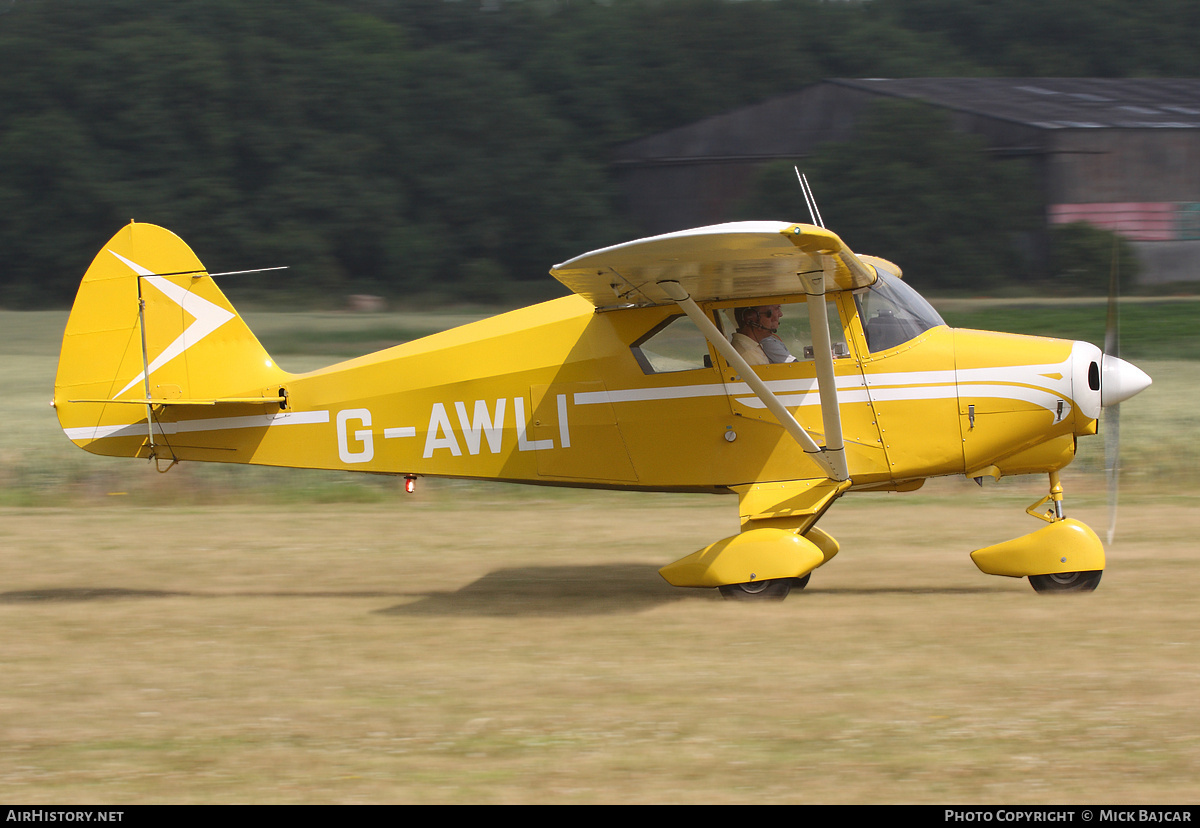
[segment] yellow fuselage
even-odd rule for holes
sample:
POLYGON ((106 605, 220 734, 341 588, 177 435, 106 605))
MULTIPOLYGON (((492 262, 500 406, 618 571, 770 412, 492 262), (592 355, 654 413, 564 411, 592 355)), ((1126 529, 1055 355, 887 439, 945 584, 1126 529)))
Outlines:
MULTIPOLYGON (((600 313, 580 297, 571 296, 512 312, 306 374, 271 376, 287 393, 287 405, 168 406, 157 417, 163 438, 178 459, 488 479, 533 483, 687 491, 713 491, 747 483, 818 476, 810 461, 711 346, 706 367, 667 373, 647 373, 630 346, 678 310, 661 306, 600 313)), ((836 296, 850 350, 835 362, 843 429, 854 488, 914 487, 923 478, 939 475, 1021 473, 1062 468, 1073 456, 1074 435, 1095 432, 1095 418, 1085 416, 1073 397, 1072 353, 1081 343, 938 327, 881 354, 868 354, 852 295, 836 296)), ((798 362, 755 369, 819 442, 823 438, 812 362, 798 362)), ((76 441, 90 450, 115 455, 145 455, 146 425, 132 406, 108 405, 102 418, 108 439, 76 441)), ((96 405, 59 403, 59 414, 73 439, 95 426, 96 405), (72 409, 90 417, 86 424, 71 421, 72 409)), ((263 376, 235 394, 261 393, 263 376)))

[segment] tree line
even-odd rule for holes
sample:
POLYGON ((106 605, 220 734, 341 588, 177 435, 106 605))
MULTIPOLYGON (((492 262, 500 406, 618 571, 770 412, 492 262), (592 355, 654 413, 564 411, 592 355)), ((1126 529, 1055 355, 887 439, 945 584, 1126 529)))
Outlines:
MULTIPOLYGON (((573 255, 632 237, 607 161, 614 145, 833 77, 991 75, 1196 76, 1200 7, 1184 0, 1007 0, 877 0, 841 2, 806 0, 295 0, 286 4, 204 0, 16 0, 0 11, 0 305, 20 307, 69 303, 82 271, 103 242, 130 218, 164 225, 186 239, 214 272, 288 264, 287 277, 271 280, 269 291, 318 297, 364 291, 423 300, 458 298, 497 301, 555 290, 546 269, 573 255)), ((988 214, 967 181, 1004 194, 1022 186, 962 155, 937 119, 914 125, 927 156, 967 165, 950 176, 927 176, 921 187, 941 188, 957 215, 988 214)), ((987 221, 963 219, 943 247, 919 255, 986 249, 996 240, 987 221)), ((853 167, 860 181, 877 180, 879 157, 848 156, 833 146, 813 161, 814 169, 853 167)), ((893 210, 901 249, 887 251, 905 265, 904 227, 919 211, 893 210)), ((996 249, 986 267, 1003 279, 1010 252, 996 249)))

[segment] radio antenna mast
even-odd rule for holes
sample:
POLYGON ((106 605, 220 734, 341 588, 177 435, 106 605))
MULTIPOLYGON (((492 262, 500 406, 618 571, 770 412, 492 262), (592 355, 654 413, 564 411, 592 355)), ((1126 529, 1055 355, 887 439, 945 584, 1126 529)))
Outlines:
POLYGON ((821 228, 825 227, 822 220, 810 187, 805 176, 799 172, 798 166, 794 166, 794 170, 800 183, 813 223, 821 228))

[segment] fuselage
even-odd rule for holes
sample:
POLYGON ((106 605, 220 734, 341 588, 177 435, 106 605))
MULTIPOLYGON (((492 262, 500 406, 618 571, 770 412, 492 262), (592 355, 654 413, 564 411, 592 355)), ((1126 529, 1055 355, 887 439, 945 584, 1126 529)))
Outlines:
MULTIPOLYGON (((808 459, 719 354, 671 307, 629 308, 602 313, 574 295, 502 315, 313 372, 285 378, 289 407, 270 428, 245 427, 231 452, 228 432, 194 409, 166 411, 162 426, 173 433, 180 458, 552 484, 708 492, 750 482, 820 476, 808 459), (675 339, 664 344, 658 336, 677 328, 675 339)), ((1062 340, 953 329, 938 323, 897 344, 871 350, 855 296, 847 292, 830 297, 830 314, 842 325, 835 366, 847 457, 855 488, 907 488, 927 477, 956 474, 1008 474, 1059 469, 1073 457, 1075 436, 1096 431, 1096 413, 1079 404, 1080 351, 1094 347, 1062 340)), ((755 369, 819 443, 822 439, 818 392, 811 358, 755 369)), ((723 307, 713 306, 710 311, 721 321, 723 307)))

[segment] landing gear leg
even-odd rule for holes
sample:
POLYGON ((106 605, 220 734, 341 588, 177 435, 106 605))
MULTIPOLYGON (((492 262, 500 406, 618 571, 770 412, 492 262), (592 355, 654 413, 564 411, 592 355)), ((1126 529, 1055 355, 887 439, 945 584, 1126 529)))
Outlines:
POLYGON ((1104 545, 1092 529, 1076 519, 1065 517, 1063 507, 1063 491, 1058 474, 1051 472, 1049 493, 1026 510, 1028 514, 1048 523, 1043 528, 1018 538, 971 552, 971 556, 978 569, 988 574, 1029 579, 1031 585, 1038 593, 1090 592, 1096 588, 1105 565, 1104 545))
POLYGON ((1054 471, 1049 473, 1050 487, 1050 493, 1026 509, 1027 513, 1035 517, 1050 523, 1063 520, 1065 517, 1063 505, 1063 489, 1058 472, 1054 471), (1040 511, 1048 502, 1052 505, 1043 512, 1040 511))
MULTIPOLYGON (((1084 592, 1094 591, 1101 580, 1102 570, 1091 570, 1032 575, 1028 576, 1029 581, 1034 590, 1040 593, 1084 592)), ((1056 523, 1065 519, 1063 504, 1063 489, 1058 471, 1049 472, 1050 488, 1049 494, 1027 509, 1028 513, 1050 523, 1056 523), (1037 512, 1048 502, 1052 505, 1043 513, 1037 512)))

